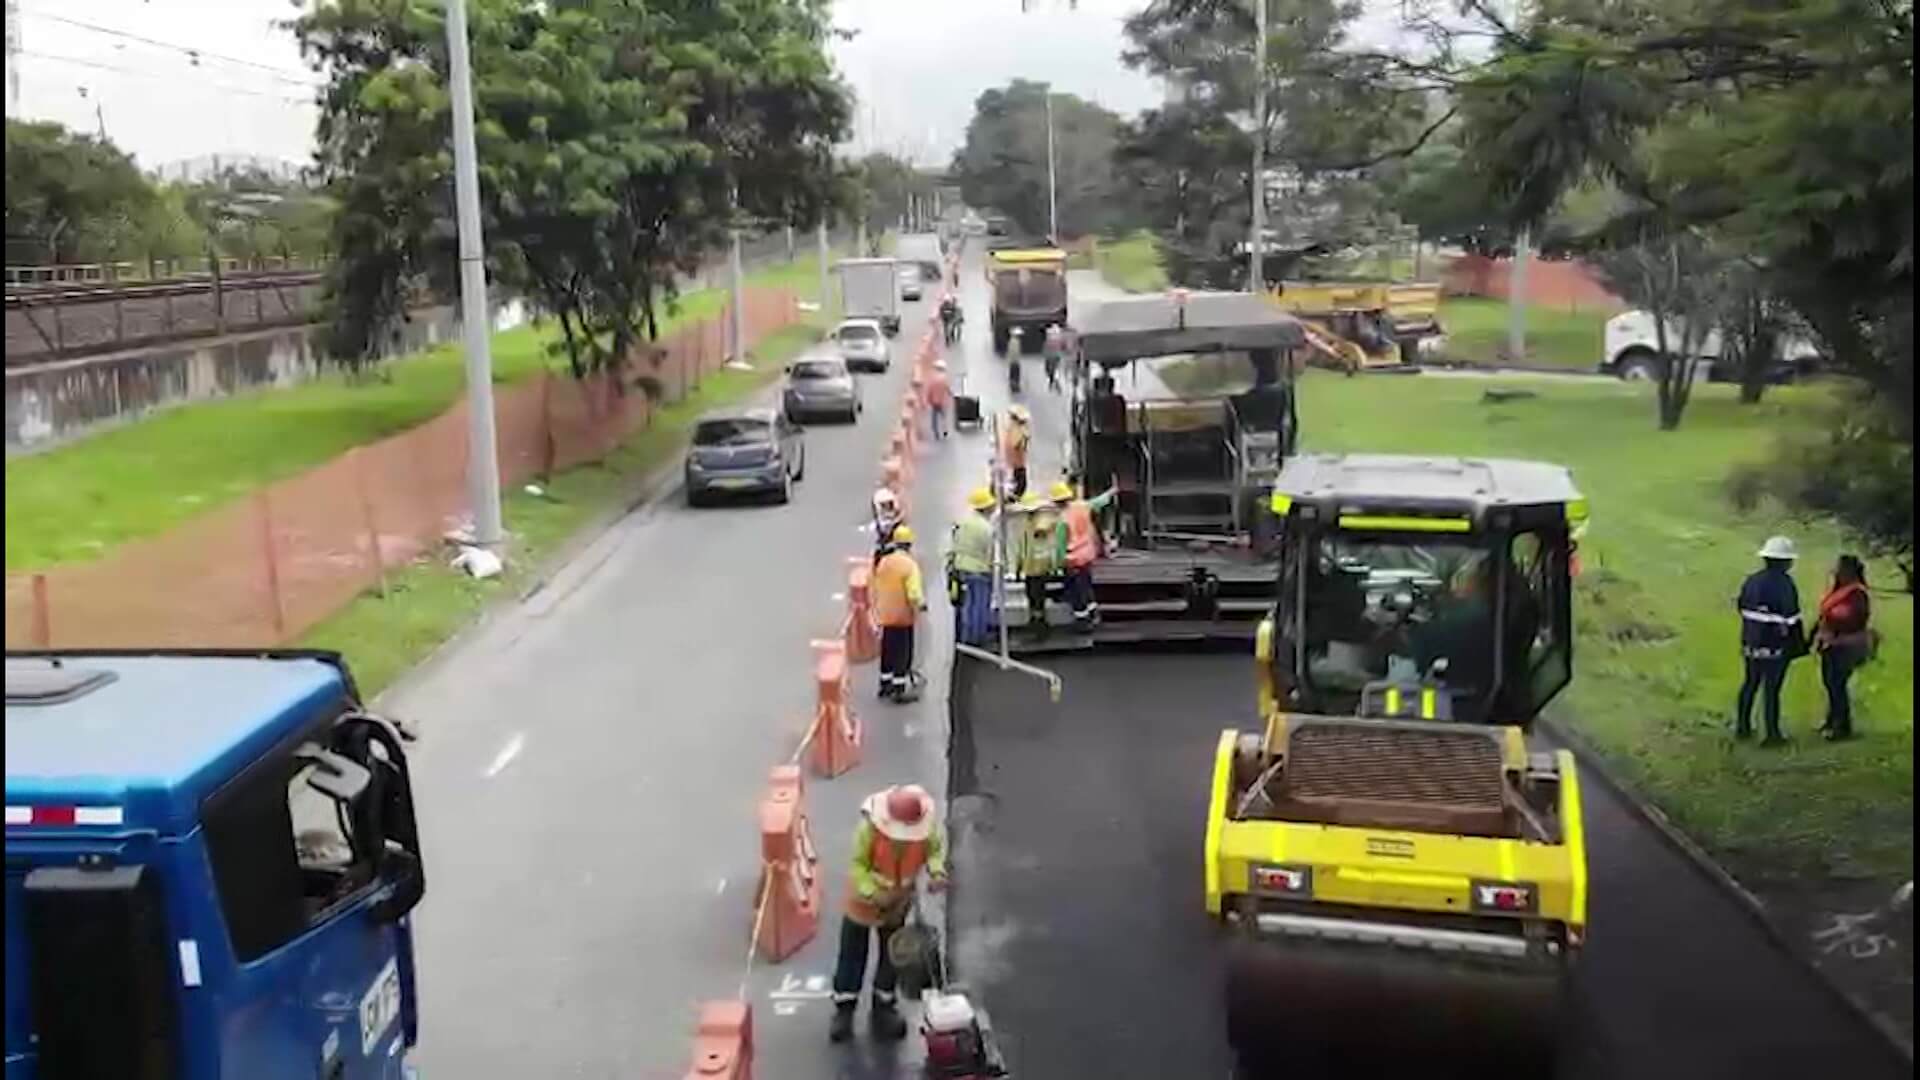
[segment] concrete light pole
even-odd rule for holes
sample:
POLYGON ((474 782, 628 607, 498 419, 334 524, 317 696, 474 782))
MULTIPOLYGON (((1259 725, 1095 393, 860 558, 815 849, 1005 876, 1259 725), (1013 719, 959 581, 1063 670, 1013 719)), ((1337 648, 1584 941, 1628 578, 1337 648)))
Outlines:
POLYGON ((448 0, 447 14, 461 296, 461 308, 469 413, 468 483, 475 542, 491 548, 503 540, 490 349, 490 324, 479 200, 473 112, 472 87, 465 0, 448 0))
POLYGON ((1531 259, 1530 244, 1530 230, 1524 228, 1517 234, 1508 283, 1508 361, 1516 363, 1524 361, 1526 350, 1527 277, 1531 259))

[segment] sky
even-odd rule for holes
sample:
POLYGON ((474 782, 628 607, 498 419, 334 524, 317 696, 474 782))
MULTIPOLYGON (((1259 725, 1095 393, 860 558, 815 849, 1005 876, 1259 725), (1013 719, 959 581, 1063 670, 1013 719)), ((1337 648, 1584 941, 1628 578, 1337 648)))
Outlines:
MULTIPOLYGON (((313 75, 302 63, 292 34, 275 24, 299 13, 291 0, 9 0, 9 30, 19 34, 17 107, 9 90, 8 116, 55 120, 79 130, 103 130, 146 169, 212 154, 246 154, 304 164, 310 156, 316 110, 311 103, 313 75)), ((850 151, 886 150, 929 165, 945 164, 962 138, 978 94, 1018 77, 1045 81, 1125 115, 1159 103, 1163 92, 1153 79, 1125 68, 1119 59, 1122 20, 1146 0, 1054 0, 1031 0, 1032 12, 1023 14, 1020 0, 836 0, 834 23, 856 35, 834 44, 835 60, 861 100, 850 151)))

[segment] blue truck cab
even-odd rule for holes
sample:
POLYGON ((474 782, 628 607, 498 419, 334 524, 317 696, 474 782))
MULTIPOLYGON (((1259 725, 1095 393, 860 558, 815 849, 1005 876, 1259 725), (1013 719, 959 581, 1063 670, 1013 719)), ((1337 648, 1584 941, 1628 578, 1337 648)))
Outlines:
POLYGON ((411 912, 424 893, 424 876, 402 730, 362 711, 351 677, 337 654, 314 652, 147 651, 6 653, 5 932, 6 1080, 174 1080, 401 1077, 418 1032, 411 912))

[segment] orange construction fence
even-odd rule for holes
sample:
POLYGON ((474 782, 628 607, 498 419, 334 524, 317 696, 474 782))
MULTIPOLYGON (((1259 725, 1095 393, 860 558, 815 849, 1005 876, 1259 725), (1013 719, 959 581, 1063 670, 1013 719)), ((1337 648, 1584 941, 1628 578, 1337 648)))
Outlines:
POLYGON ((751 1080, 754 1051, 751 1007, 743 1000, 706 1001, 699 1008, 692 1064, 684 1080, 751 1080))
POLYGON ((754 949, 767 962, 779 962, 789 957, 816 934, 821 916, 823 887, 818 873, 818 858, 804 806, 803 773, 797 765, 780 765, 771 769, 767 791, 759 806, 762 867, 754 917, 754 949))
POLYGON ((848 558, 848 611, 844 632, 847 659, 855 663, 866 663, 877 659, 879 652, 879 637, 871 606, 871 578, 872 566, 869 556, 853 556, 848 558))
MULTIPOLYGON (((432 420, 193 517, 157 536, 116 545, 100 559, 5 576, 7 647, 269 646, 292 641, 362 592, 384 586, 387 573, 435 549, 467 514, 467 416, 464 402, 432 420)), ((564 372, 544 372, 499 389, 496 399, 499 472, 509 489, 556 471, 603 458, 631 434, 652 424, 660 402, 680 401, 725 362, 725 314, 639 348, 621 371, 579 380, 564 372)), ((749 290, 745 315, 751 341, 793 322, 798 312, 789 290, 749 290)))

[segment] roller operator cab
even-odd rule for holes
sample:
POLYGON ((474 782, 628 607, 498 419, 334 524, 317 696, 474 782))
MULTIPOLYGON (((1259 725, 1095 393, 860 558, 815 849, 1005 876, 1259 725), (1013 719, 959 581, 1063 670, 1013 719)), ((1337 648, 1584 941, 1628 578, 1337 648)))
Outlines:
POLYGON ((1206 835, 1205 906, 1235 933, 1228 992, 1230 1039, 1246 1061, 1284 1054, 1285 1033, 1332 1018, 1316 1038, 1366 1015, 1376 1027, 1361 1038, 1456 1043, 1469 1032, 1497 1052, 1551 1065, 1569 972, 1586 927, 1587 883, 1579 785, 1571 754, 1529 746, 1529 725, 1572 677, 1571 561, 1587 505, 1564 468, 1535 462, 1305 454, 1285 463, 1271 500, 1279 525, 1278 587, 1272 615, 1257 631, 1259 732, 1225 731, 1217 746, 1206 835), (1292 991, 1313 986, 1305 1003, 1292 991))
POLYGON ((316 652, 237 653, 179 652, 8 653, 6 662, 6 1080, 190 1080, 316 1077, 326 1080, 405 1076, 418 1028, 411 912, 424 893, 424 879, 407 763, 396 727, 361 710, 351 677, 336 655, 316 652))

